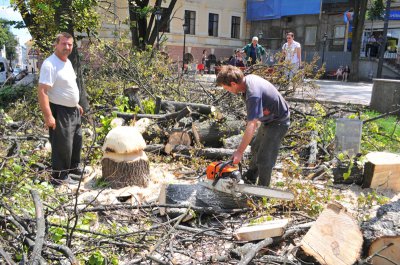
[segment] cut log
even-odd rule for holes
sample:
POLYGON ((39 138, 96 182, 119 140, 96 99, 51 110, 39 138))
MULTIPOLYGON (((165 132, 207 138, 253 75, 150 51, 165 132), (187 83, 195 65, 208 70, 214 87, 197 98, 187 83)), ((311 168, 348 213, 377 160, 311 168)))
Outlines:
POLYGON ((363 240, 361 232, 355 219, 349 214, 343 206, 337 203, 333 203, 328 205, 326 209, 322 212, 316 222, 307 233, 302 240, 302 248, 306 254, 310 255, 317 259, 321 264, 334 265, 354 264, 360 256, 363 240))
POLYGON ((182 131, 180 132, 174 132, 170 133, 168 141, 168 143, 166 144, 164 149, 165 153, 170 154, 174 148, 175 146, 179 145, 190 146, 192 141, 191 140, 191 136, 186 132, 182 131))
POLYGON ((241 241, 250 241, 259 240, 271 237, 275 237, 282 236, 289 221, 288 219, 282 219, 270 221, 255 225, 242 226, 234 232, 234 236, 241 241))
POLYGON ((369 250, 369 256, 372 256, 371 263, 372 264, 387 265, 400 264, 400 236, 396 236, 392 237, 382 237, 374 241, 371 246, 369 250))
POLYGON ((226 138, 231 136, 240 134, 245 127, 245 121, 235 120, 233 121, 229 120, 227 122, 221 123, 207 121, 199 123, 198 122, 194 123, 199 136, 200 141, 203 145, 211 147, 221 147, 223 138, 226 138))
POLYGON ((364 177, 363 188, 380 188, 391 189, 395 191, 400 191, 400 155, 391 153, 383 152, 373 152, 366 155, 367 162, 365 163, 364 172, 364 177))
POLYGON ((192 110, 202 114, 207 115, 211 114, 217 110, 214 106, 202 104, 191 103, 162 100, 161 103, 161 110, 165 111, 169 111, 171 109, 171 105, 175 110, 175 111, 179 111, 183 109, 183 108, 190 107, 192 110))
MULTIPOLYGON (((164 203, 167 204, 176 204, 189 205, 197 207, 211 207, 214 211, 219 212, 228 212, 233 209, 241 209, 247 207, 246 198, 243 197, 237 198, 227 193, 216 191, 211 190, 199 184, 169 184, 164 186, 160 193, 159 200, 160 204, 164 203)), ((165 213, 165 208, 160 207, 160 213, 165 213)))
POLYGON ((381 206, 377 211, 376 217, 362 223, 361 227, 363 231, 364 239, 364 249, 368 250, 368 255, 372 257, 372 264, 400 264, 400 200, 381 206), (392 263, 388 262, 385 258, 391 259, 392 263), (378 251, 380 256, 376 255, 378 251), (389 244, 393 242, 393 245, 389 244))

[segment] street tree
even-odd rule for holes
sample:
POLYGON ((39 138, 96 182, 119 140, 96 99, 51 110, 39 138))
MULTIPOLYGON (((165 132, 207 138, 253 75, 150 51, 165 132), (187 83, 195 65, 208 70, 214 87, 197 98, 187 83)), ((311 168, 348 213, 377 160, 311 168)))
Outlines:
POLYGON ((353 28, 351 56, 352 66, 352 70, 350 74, 350 81, 359 81, 359 76, 358 72, 359 66, 360 51, 361 47, 362 34, 367 10, 367 5, 368 1, 362 0, 354 0, 353 28))
POLYGON ((171 19, 171 15, 177 1, 178 0, 171 0, 167 8, 161 8, 162 0, 156 0, 154 5, 150 5, 148 0, 134 0, 132 1, 128 1, 129 10, 130 30, 131 34, 132 46, 140 49, 144 49, 148 45, 153 45, 156 41, 158 32, 157 31, 155 13, 158 10, 162 12, 162 16, 159 22, 159 29, 165 27, 171 19))
POLYGON ((14 34, 11 32, 10 27, 13 23, 12 21, 4 20, 5 19, 0 19, 0 48, 5 47, 6 58, 8 58, 10 62, 10 66, 12 61, 12 60, 16 58, 16 47, 18 44, 18 42, 14 34))

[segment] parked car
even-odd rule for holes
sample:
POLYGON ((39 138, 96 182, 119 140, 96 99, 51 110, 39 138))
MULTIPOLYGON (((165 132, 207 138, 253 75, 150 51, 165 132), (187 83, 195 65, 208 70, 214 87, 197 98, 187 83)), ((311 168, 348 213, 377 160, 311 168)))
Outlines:
POLYGON ((9 78, 11 75, 11 73, 8 64, 7 59, 3 57, 0 57, 0 85, 4 84, 9 78))

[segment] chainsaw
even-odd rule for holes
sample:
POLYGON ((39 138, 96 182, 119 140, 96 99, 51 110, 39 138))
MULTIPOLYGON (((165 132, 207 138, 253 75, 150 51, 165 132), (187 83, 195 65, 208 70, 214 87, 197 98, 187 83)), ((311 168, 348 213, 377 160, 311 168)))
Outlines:
POLYGON ((249 185, 244 183, 242 179, 241 168, 241 164, 235 166, 231 160, 226 162, 214 162, 210 163, 207 167, 205 176, 201 177, 199 183, 204 186, 210 189, 226 193, 231 194, 236 197, 238 197, 244 194, 257 196, 262 197, 267 197, 286 200, 294 200, 294 195, 290 192, 273 189, 261 186, 249 185))

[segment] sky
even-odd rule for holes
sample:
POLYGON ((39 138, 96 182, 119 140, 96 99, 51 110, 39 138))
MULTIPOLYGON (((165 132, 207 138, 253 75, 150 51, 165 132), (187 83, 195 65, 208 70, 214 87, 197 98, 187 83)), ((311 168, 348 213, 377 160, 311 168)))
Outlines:
MULTIPOLYGON (((9 20, 22 21, 22 18, 19 12, 15 11, 10 7, 10 3, 9 0, 0 0, 0 17, 9 20)), ((19 29, 11 28, 12 33, 18 37, 20 45, 24 45, 24 43, 31 39, 31 36, 26 28, 22 29, 19 29)))

